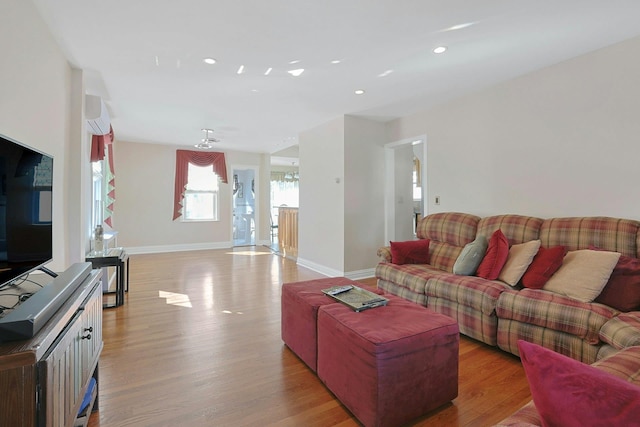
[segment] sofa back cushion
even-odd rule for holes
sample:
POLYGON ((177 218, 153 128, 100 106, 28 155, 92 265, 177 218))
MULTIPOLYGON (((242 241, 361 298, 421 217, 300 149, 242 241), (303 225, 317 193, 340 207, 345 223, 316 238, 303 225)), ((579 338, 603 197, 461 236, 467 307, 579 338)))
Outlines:
POLYGON ((567 217, 563 218, 553 218, 545 220, 540 229, 540 236, 542 247, 548 247, 563 245, 570 251, 587 249, 592 246, 603 250, 617 252, 630 257, 639 258, 640 221, 606 217, 567 217))
MULTIPOLYGON (((478 234, 485 236, 488 240, 496 230, 500 229, 507 239, 510 245, 523 243, 538 239, 543 219, 534 217, 510 214, 499 215, 482 218, 478 224, 478 234)), ((543 242, 542 246, 545 246, 543 242)))
POLYGON ((452 272, 453 266, 464 246, 474 240, 476 236, 477 226, 480 218, 474 215, 463 213, 448 212, 446 213, 437 213, 429 215, 424 218, 418 223, 417 232, 418 239, 430 239, 429 250, 430 254, 429 261, 430 265, 445 271, 452 272))

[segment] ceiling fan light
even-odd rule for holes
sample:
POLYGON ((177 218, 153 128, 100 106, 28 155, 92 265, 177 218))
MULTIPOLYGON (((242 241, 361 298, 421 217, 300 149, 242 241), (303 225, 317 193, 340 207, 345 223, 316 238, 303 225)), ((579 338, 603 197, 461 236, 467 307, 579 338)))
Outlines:
POLYGON ((206 137, 202 139, 200 143, 194 145, 194 147, 198 148, 199 149, 209 149, 213 148, 213 144, 217 142, 219 142, 219 140, 210 136, 209 135, 210 132, 213 132, 213 129, 211 129, 203 128, 202 131, 206 133, 206 137))

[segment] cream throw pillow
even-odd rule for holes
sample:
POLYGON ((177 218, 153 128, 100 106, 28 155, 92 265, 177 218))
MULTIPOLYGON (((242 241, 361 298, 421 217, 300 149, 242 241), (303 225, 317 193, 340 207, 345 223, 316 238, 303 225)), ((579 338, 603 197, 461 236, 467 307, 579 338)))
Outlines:
POLYGON ((583 302, 592 302, 601 293, 618 261, 621 253, 603 251, 583 250, 569 251, 563 260, 563 264, 560 268, 549 280, 542 289, 570 297, 583 302))
POLYGON ((512 245, 509 251, 508 258, 499 275, 498 280, 502 281, 512 286, 516 285, 524 274, 540 248, 541 242, 540 240, 533 240, 520 244, 512 245))

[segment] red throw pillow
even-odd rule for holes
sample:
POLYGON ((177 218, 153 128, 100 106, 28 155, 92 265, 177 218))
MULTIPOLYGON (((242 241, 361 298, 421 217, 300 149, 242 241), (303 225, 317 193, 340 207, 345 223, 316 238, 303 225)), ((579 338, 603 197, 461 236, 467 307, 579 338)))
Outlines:
POLYGON ((522 286, 534 289, 542 289, 551 276, 562 266, 563 259, 568 250, 563 246, 556 246, 551 248, 545 248, 541 247, 522 278, 522 286))
POLYGON ((623 312, 635 311, 640 309, 640 259, 625 256, 621 255, 607 283, 601 293, 594 301, 611 307, 623 312))
POLYGON ((540 346, 519 339, 518 347, 535 406, 540 416, 543 426, 579 427, 592 425, 613 426, 626 426, 637 425, 640 418, 640 387, 613 375, 540 346))
POLYGON ((429 260, 429 246, 430 240, 426 239, 420 239, 418 240, 400 242, 390 242, 390 246, 392 263, 400 265, 405 264, 428 264, 429 260))
POLYGON ((496 280, 498 277, 507 259, 509 252, 509 244, 507 239, 499 228, 492 235, 489 241, 488 248, 486 253, 476 272, 476 276, 491 280, 496 280))

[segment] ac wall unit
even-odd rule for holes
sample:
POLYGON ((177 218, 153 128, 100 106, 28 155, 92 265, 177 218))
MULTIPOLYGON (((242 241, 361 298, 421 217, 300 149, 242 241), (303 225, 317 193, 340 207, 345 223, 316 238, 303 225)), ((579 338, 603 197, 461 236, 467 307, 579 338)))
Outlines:
POLYGON ((110 118, 106 106, 101 97, 92 95, 85 95, 85 114, 88 132, 97 135, 104 135, 110 133, 110 118))

